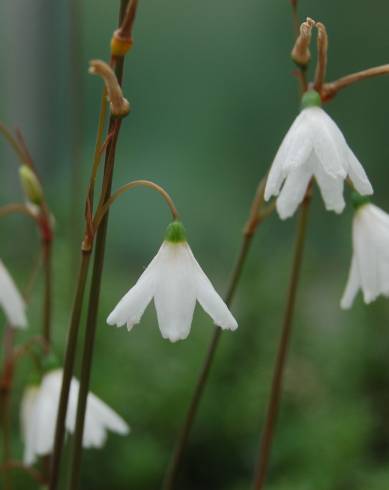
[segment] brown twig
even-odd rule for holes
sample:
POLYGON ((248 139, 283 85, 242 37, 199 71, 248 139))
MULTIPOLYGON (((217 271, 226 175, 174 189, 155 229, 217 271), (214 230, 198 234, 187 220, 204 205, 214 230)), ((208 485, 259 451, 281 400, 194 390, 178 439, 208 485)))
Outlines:
POLYGON ((321 97, 323 101, 327 101, 333 98, 341 90, 357 82, 374 77, 385 75, 389 75, 389 64, 386 64, 375 67, 370 68, 354 73, 347 75, 336 80, 332 82, 326 83, 322 86, 321 92, 321 97))

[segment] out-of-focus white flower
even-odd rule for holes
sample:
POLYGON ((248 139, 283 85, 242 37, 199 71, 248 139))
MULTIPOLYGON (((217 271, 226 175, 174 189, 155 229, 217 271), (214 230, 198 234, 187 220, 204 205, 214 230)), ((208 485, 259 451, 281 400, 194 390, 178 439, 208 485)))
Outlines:
POLYGON ((185 234, 182 224, 178 222, 174 222, 169 225, 165 239, 157 254, 140 277, 137 282, 120 301, 107 319, 107 323, 120 327, 127 323, 128 331, 139 322, 148 304, 154 299, 161 335, 173 342, 186 338, 189 334, 194 311, 197 300, 217 325, 224 329, 235 330, 238 324, 227 307, 216 291, 196 260, 185 238, 185 234))
POLYGON ((0 261, 0 304, 4 310, 5 314, 10 325, 14 327, 25 328, 27 325, 27 320, 25 312, 25 303, 14 282, 1 260, 0 261))
POLYGON ((341 300, 341 307, 348 310, 351 306, 360 287, 362 290, 365 303, 369 303, 373 301, 380 295, 389 296, 389 215, 376 206, 365 202, 360 204, 354 215, 352 232, 353 252, 350 271, 347 285, 341 300))
POLYGON ((348 175, 356 189, 361 195, 368 195, 373 193, 372 187, 361 164, 349 147, 342 133, 336 124, 320 106, 320 95, 314 91, 309 91, 304 96, 302 102, 302 109, 284 138, 274 160, 267 180, 264 197, 267 202, 271 196, 278 196, 276 205, 280 218, 285 219, 292 216, 303 199, 310 181, 314 176, 318 184, 326 209, 340 213, 344 210, 343 185, 344 181, 348 175))
MULTIPOLYGON (((42 380, 41 384, 28 386, 24 393, 21 406, 21 422, 24 445, 24 463, 31 466, 39 456, 50 454, 53 448, 56 422, 63 373, 61 369, 56 369, 46 373, 42 380)), ((90 448, 101 448, 104 444, 109 430, 125 436, 130 431, 126 422, 107 405, 90 392, 87 399, 87 406, 83 439, 83 447, 90 448)), ((79 382, 73 377, 71 384, 66 421, 65 425, 67 431, 74 433, 79 387, 79 382)))

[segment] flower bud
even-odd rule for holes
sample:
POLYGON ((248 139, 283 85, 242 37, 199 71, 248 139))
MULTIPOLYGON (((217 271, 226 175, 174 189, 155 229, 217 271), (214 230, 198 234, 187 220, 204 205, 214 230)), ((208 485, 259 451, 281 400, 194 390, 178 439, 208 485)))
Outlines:
POLYGON ((19 170, 19 174, 21 183, 26 196, 33 203, 39 206, 43 203, 43 193, 42 188, 37 177, 33 171, 30 167, 26 165, 22 165, 19 170))

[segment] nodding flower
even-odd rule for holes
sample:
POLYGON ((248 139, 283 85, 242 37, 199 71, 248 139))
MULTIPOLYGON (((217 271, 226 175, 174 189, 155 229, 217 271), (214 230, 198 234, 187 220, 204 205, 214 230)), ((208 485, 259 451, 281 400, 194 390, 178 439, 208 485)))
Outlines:
POLYGON ((158 318, 159 327, 163 337, 173 342, 187 338, 190 332, 196 299, 217 325, 224 329, 235 330, 238 325, 228 308, 216 291, 196 260, 186 239, 184 228, 180 222, 176 221, 169 225, 165 239, 157 254, 140 277, 137 282, 119 302, 107 319, 108 324, 120 327, 126 324, 129 331, 139 322, 147 306, 153 298, 158 318))

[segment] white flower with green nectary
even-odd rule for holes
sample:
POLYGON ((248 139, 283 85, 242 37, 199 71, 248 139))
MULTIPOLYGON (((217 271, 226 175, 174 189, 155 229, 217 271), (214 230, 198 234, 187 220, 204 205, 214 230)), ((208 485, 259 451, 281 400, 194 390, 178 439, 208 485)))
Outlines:
POLYGON ((368 195, 374 193, 372 187, 362 166, 348 145, 342 133, 336 124, 320 106, 320 97, 318 93, 312 90, 304 94, 302 102, 302 109, 284 138, 273 162, 267 180, 264 197, 267 202, 271 196, 278 196, 276 205, 280 218, 285 219, 293 215, 297 208, 304 198, 309 183, 313 176, 318 184, 326 209, 341 213, 345 205, 343 194, 344 181, 348 176, 358 192, 363 195, 368 195))
MULTIPOLYGON (((350 308, 359 289, 362 290, 365 303, 369 303, 373 301, 380 295, 389 296, 389 215, 375 205, 368 203, 359 198, 353 220, 352 240, 353 244, 353 253, 348 281, 345 291, 341 300, 341 307, 345 309, 350 308)), ((354 196, 354 203, 356 199, 354 196)))
POLYGON ((15 327, 24 328, 27 326, 27 320, 25 312, 25 303, 14 282, 1 260, 0 261, 0 304, 4 311, 7 319, 11 326, 15 327))
MULTIPOLYGON (((50 454, 53 449, 56 423, 63 373, 62 369, 56 369, 47 372, 44 376, 41 383, 29 385, 24 392, 21 407, 21 421, 24 444, 24 464, 29 465, 34 464, 38 457, 50 454)), ((129 432, 128 424, 108 406, 93 394, 89 392, 88 396, 83 441, 83 447, 90 448, 99 448, 103 446, 107 437, 107 430, 126 436, 129 432)), ((73 377, 70 389, 67 415, 65 424, 67 431, 74 433, 79 389, 79 382, 73 377)))
POLYGON ((137 282, 120 301, 107 319, 108 324, 122 326, 126 324, 129 331, 139 322, 147 306, 153 298, 157 314, 159 326, 163 337, 173 342, 186 338, 189 334, 194 311, 197 300, 217 325, 224 329, 235 330, 238 326, 236 321, 223 301, 220 297, 194 257, 190 247, 187 242, 182 224, 176 221, 169 225, 165 239, 157 254, 140 277, 137 282))

